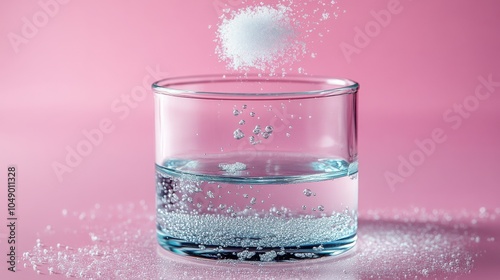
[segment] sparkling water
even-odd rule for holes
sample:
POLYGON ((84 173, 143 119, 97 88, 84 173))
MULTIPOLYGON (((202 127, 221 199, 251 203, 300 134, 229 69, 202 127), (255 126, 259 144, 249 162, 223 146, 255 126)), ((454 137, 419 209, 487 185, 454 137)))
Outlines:
POLYGON ((355 245, 357 225, 357 197, 358 187, 356 105, 357 83, 343 79, 303 78, 273 78, 250 75, 243 77, 236 75, 225 75, 167 80, 156 85, 155 103, 157 186, 157 232, 160 245, 176 254, 216 259, 233 259, 245 261, 283 261, 314 258, 339 254, 355 245))
MULTIPOLYGON (((283 261, 334 255, 344 252, 353 246, 356 240, 357 222, 357 163, 349 163, 341 159, 326 159, 300 154, 260 152, 246 155, 230 153, 169 160, 161 166, 157 165, 157 231, 160 244, 166 249, 179 254, 218 259, 235 259, 249 261, 283 261)), ((272 134, 272 127, 257 128, 258 133, 264 132, 272 134)))

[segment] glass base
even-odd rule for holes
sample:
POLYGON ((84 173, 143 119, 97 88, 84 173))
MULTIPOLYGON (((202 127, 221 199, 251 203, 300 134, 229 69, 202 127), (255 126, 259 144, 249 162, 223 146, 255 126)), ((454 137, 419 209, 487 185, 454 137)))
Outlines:
POLYGON ((159 230, 157 236, 160 246, 169 251, 182 256, 189 256, 207 259, 222 260, 234 260, 254 262, 283 262, 303 260, 316 259, 324 257, 340 255, 354 247, 357 239, 357 233, 341 239, 326 243, 311 245, 289 247, 263 248, 252 248, 232 247, 230 246, 224 247, 213 245, 204 245, 187 242, 184 240, 170 237, 165 235, 159 230))

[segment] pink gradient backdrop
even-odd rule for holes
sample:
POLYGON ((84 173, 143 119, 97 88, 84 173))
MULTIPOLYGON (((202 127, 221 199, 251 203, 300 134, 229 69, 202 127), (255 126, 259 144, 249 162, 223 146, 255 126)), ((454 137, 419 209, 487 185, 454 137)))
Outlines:
MULTIPOLYGON (((145 99, 129 107, 129 114, 114 112, 111 106, 123 106, 122 95, 130 95, 133 88, 154 81, 146 68, 161 69, 160 77, 224 72, 224 66, 214 53, 214 27, 217 23, 217 13, 214 4, 234 1, 171 0, 167 1, 72 1, 59 5, 59 11, 16 52, 9 40, 9 33, 20 34, 24 17, 29 19, 41 9, 37 1, 1 1, 0 6, 0 59, 0 180, 5 183, 7 165, 14 164, 18 167, 19 253, 32 247, 38 231, 46 226, 60 223, 61 208, 86 209, 96 203, 107 204, 142 199, 154 206, 154 127, 152 94, 149 90, 145 99), (102 119, 109 119, 114 127, 81 163, 59 181, 51 166, 54 161, 65 162, 66 146, 75 147, 84 137, 81 130, 96 129, 102 119)), ((305 60, 303 64, 310 74, 348 77, 361 83, 359 106, 360 209, 420 207, 447 209, 500 208, 498 160, 500 156, 500 86, 455 130, 443 118, 444 113, 474 93, 479 77, 492 75, 494 81, 500 81, 499 52, 500 2, 494 0, 474 1, 399 1, 402 9, 359 53, 351 55, 349 64, 340 47, 342 41, 354 45, 355 27, 364 28, 373 18, 370 12, 386 9, 389 0, 359 2, 344 0, 340 6, 348 11, 334 21, 322 44, 315 46, 318 58, 305 60), (396 173, 400 155, 406 158, 416 147, 415 140, 429 138, 434 128, 441 128, 447 137, 413 174, 391 188, 383 175, 388 171, 396 173)), ((1 191, 1 220, 5 221, 4 200, 6 191, 1 191)), ((3 234, 0 244, 2 255, 6 246, 3 234)))

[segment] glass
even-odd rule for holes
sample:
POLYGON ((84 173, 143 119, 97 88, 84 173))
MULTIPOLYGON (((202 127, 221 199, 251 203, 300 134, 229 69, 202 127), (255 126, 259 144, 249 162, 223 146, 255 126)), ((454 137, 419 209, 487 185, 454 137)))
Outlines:
POLYGON ((308 259, 340 254, 353 247, 356 242, 358 182, 356 110, 358 83, 347 79, 311 77, 275 77, 216 75, 173 78, 161 80, 153 84, 155 96, 156 148, 157 238, 162 247, 177 254, 207 258, 270 262, 308 259))

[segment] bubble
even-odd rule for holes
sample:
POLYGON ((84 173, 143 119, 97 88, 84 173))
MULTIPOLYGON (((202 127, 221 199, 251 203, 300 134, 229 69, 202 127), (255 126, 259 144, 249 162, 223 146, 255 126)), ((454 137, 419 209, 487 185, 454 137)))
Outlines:
POLYGON ((256 116, 255 115, 255 112, 251 112, 248 114, 252 117, 256 116))
POLYGON ((247 107, 246 103, 245 105, 244 103, 242 106, 242 109, 246 109, 247 107))
POLYGON ((302 210, 306 210, 307 208, 307 206, 306 205, 302 205, 302 210))
POLYGON ((256 140, 254 136, 250 136, 249 139, 250 144, 255 145, 260 143, 261 141, 256 140))
POLYGON ((290 137, 291 134, 290 133, 286 133, 286 137, 290 137))
POLYGON ((268 139, 270 137, 271 133, 266 132, 262 132, 262 134, 261 134, 264 139, 268 139))
POLYGON ((238 140, 244 137, 244 133, 239 129, 236 129, 233 133, 234 138, 238 140))
POLYGON ((244 125, 245 124, 245 120, 240 120, 239 123, 240 125, 244 125))
POLYGON ((238 259, 242 260, 247 259, 249 259, 253 257, 253 256, 257 253, 253 252, 247 250, 244 250, 244 251, 237 253, 237 255, 238 259))
POLYGON ((324 211, 324 209, 325 209, 323 205, 319 205, 318 208, 319 211, 324 211))
POLYGON ((265 128, 265 132, 272 133, 273 131, 273 127, 271 126, 266 126, 265 128))
POLYGON ((212 191, 207 191, 207 193, 206 193, 209 198, 214 198, 215 197, 212 191))
POLYGON ((254 205, 256 202, 256 198, 254 197, 252 197, 250 201, 250 204, 254 205))
POLYGON ((253 131, 253 133, 257 135, 258 134, 261 132, 261 127, 258 125, 256 125, 253 131))
POLYGON ((303 192, 304 195, 308 197, 309 197, 314 193, 309 189, 304 189, 303 192))
POLYGON ((260 259, 260 261, 265 262, 270 262, 274 260, 276 258, 277 254, 274 250, 267 252, 263 254, 259 255, 260 259))
POLYGON ((241 113, 238 109, 234 109, 233 111, 233 115, 236 116, 237 116, 241 113))

